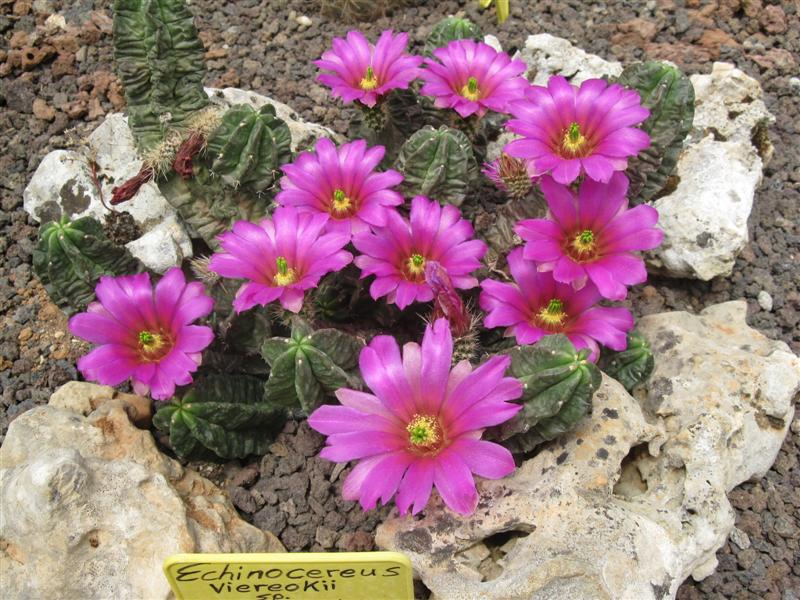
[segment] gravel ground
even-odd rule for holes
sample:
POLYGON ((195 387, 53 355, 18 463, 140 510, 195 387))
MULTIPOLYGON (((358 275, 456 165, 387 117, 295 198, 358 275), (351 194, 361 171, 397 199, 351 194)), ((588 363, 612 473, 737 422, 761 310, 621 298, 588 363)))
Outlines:
MULTIPOLYGON (((763 83, 767 105, 778 120, 769 133, 776 148, 750 217, 751 239, 730 277, 706 283, 654 278, 635 292, 631 301, 638 315, 672 309, 695 311, 714 303, 745 297, 749 303, 749 322, 769 336, 782 339, 800 354, 800 268, 796 254, 800 237, 800 82, 796 75, 800 58, 800 3, 754 0, 666 0, 602 2, 513 0, 511 20, 498 29, 491 16, 478 13, 475 2, 411 2, 388 17, 371 18, 359 26, 371 39, 387 27, 409 31, 415 43, 421 43, 432 25, 444 15, 463 10, 487 32, 495 32, 508 51, 520 47, 528 33, 548 32, 568 39, 591 52, 623 62, 653 57, 672 60, 690 73, 710 70, 711 60, 730 61, 763 83), (772 310, 764 309, 756 300, 761 291, 771 295, 772 310)), ((112 73, 110 1, 0 0, 0 125, 4 147, 0 157, 0 251, 5 257, 0 268, 0 430, 23 411, 45 402, 54 388, 76 377, 74 361, 86 348, 65 331, 66 318, 50 303, 30 268, 37 227, 22 210, 22 191, 42 157, 51 149, 67 147, 97 124, 104 114, 124 107, 120 85, 112 73), (52 13, 64 16, 67 30, 58 30, 52 13)), ((191 0, 207 56, 208 85, 245 87, 288 103, 306 117, 346 133, 348 116, 314 80, 312 61, 320 55, 333 35, 343 35, 351 26, 320 12, 320 6, 337 3, 294 0, 191 0)), ((324 484, 334 471, 333 465, 313 458, 322 440, 303 424, 289 423, 266 457, 249 465, 229 464, 210 474, 225 484, 242 512, 255 523, 278 534, 289 549, 370 549, 379 513, 367 516, 338 497, 338 490, 324 484)), ((747 483, 730 494, 737 511, 737 531, 719 553, 718 572, 699 583, 687 582, 679 590, 679 598, 800 599, 800 472, 798 457, 800 430, 797 420, 772 469, 762 480, 747 483)), ((335 478, 339 486, 346 472, 335 478)))

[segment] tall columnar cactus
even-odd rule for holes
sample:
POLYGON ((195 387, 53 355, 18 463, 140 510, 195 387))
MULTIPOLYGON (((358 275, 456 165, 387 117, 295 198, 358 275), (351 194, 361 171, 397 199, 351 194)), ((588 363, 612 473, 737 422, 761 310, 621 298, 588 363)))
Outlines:
POLYGON ((444 126, 437 129, 428 126, 414 133, 401 147, 395 166, 404 176, 402 190, 406 196, 423 195, 442 202, 459 206, 463 201, 478 172, 477 165, 469 138, 461 131, 444 126))
POLYGON ((442 20, 435 25, 425 42, 424 49, 424 55, 431 56, 434 49, 446 46, 450 41, 461 39, 472 39, 480 42, 483 38, 483 34, 480 28, 470 20, 465 18, 451 16, 442 20))
POLYGON ((640 93, 643 105, 651 111, 650 117, 642 124, 642 129, 651 136, 651 146, 629 161, 627 173, 631 182, 629 195, 635 204, 649 201, 666 187, 668 178, 674 170, 685 139, 692 127, 695 107, 695 95, 691 80, 676 67, 657 61, 649 61, 628 66, 616 81, 640 93))
POLYGON ((604 351, 600 364, 601 368, 610 376, 616 379, 630 392, 638 385, 646 381, 651 375, 655 365, 654 357, 649 344, 645 337, 637 331, 631 331, 627 337, 627 349, 619 352, 604 351))
POLYGON ((548 441, 573 428, 590 410, 592 397, 602 381, 599 369, 587 360, 588 350, 577 351, 565 335, 546 336, 537 345, 516 347, 509 352, 512 360, 510 374, 522 381, 524 388, 522 399, 523 409, 510 421, 497 428, 495 433, 512 452, 526 452, 543 442, 548 441))
POLYGON ((40 228, 38 245, 33 254, 33 268, 52 300, 69 313, 82 310, 95 298, 94 288, 102 275, 117 275, 137 273, 143 271, 143 265, 123 247, 116 245, 107 239, 99 222, 91 217, 84 217, 71 222, 65 216, 61 221, 48 223, 40 228))
POLYGON ((177 455, 183 457, 205 457, 211 453, 222 459, 243 458, 252 454, 264 454, 276 433, 280 431, 285 420, 285 410, 265 401, 262 380, 238 374, 234 377, 222 376, 210 376, 195 383, 192 388, 181 397, 164 404, 155 415, 153 420, 156 427, 169 434, 170 444, 177 455))
POLYGON ((248 105, 240 104, 232 107, 225 113, 219 126, 208 141, 207 156, 213 173, 222 177, 225 182, 233 187, 246 186, 257 192, 262 191, 273 184, 280 172, 280 166, 291 160, 291 135, 287 124, 276 116, 274 105, 266 104, 258 111, 248 105))
POLYGON ((184 0, 116 0, 114 7, 114 45, 117 70, 125 89, 129 124, 134 134, 139 151, 144 156, 157 151, 158 146, 168 140, 172 132, 179 132, 188 128, 189 121, 210 103, 203 87, 204 68, 203 61, 204 50, 193 24, 193 17, 184 0))
POLYGON ((290 338, 272 338, 266 341, 262 348, 262 355, 271 367, 270 377, 266 385, 266 394, 270 402, 290 408, 300 407, 305 414, 309 414, 323 402, 326 394, 330 394, 342 387, 361 388, 357 367, 359 354, 364 345, 363 341, 340 331, 333 329, 312 330, 308 323, 299 318, 294 318, 290 338))

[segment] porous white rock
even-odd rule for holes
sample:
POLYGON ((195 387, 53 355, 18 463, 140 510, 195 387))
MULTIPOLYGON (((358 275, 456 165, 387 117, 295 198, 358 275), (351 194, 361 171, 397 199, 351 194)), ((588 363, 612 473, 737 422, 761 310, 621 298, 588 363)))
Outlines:
POLYGON ((597 56, 586 52, 565 39, 544 33, 528 36, 520 57, 529 67, 527 77, 536 85, 546 85, 547 81, 551 75, 558 74, 567 78, 575 85, 579 85, 587 79, 598 78, 605 76, 618 76, 623 70, 622 63, 615 61, 607 61, 597 56))
POLYGON ((474 515, 465 518, 445 510, 438 499, 419 517, 391 518, 378 529, 376 540, 380 548, 407 553, 417 573, 440 600, 540 600, 563 598, 602 600, 661 600, 673 597, 686 577, 704 578, 716 568, 715 554, 734 527, 734 512, 725 494, 740 483, 766 472, 774 460, 793 417, 793 398, 800 388, 800 362, 782 342, 771 341, 745 324, 746 303, 742 301, 714 305, 696 316, 682 311, 642 317, 638 327, 653 345, 656 368, 649 382, 634 398, 620 385, 606 376, 594 398, 592 412, 576 429, 551 442, 504 480, 479 482, 481 499, 474 515))
POLYGON ((91 598, 115 600, 167 599, 172 596, 161 568, 164 559, 172 554, 199 552, 283 552, 279 540, 241 520, 226 494, 206 479, 159 452, 150 433, 132 426, 123 400, 109 399, 89 413, 109 387, 73 382, 53 396, 56 406, 37 407, 23 414, 11 424, 0 452, 0 578, 3 582, 3 597, 12 600, 36 598, 91 598), (61 407, 83 408, 84 414, 61 407))
POLYGON ((183 260, 192 257, 193 253, 191 241, 187 236, 185 228, 175 215, 170 215, 143 235, 125 245, 128 250, 150 268, 161 273, 176 265, 180 265, 183 260))

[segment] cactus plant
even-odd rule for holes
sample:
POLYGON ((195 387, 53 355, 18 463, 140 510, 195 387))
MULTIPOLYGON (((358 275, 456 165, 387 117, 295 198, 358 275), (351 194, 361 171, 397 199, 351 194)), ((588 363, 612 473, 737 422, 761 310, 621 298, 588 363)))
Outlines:
POLYGON ((483 34, 480 28, 470 20, 465 18, 451 16, 442 20, 434 26, 431 32, 426 39, 424 47, 424 55, 431 56, 434 49, 446 46, 451 41, 461 39, 472 39, 480 42, 483 38, 483 34))
POLYGON ((270 402, 291 408, 298 405, 307 415, 322 403, 326 393, 331 394, 341 387, 361 388, 357 372, 358 356, 364 344, 362 340, 334 329, 312 330, 308 323, 297 317, 292 322, 291 336, 287 338, 278 337, 267 340, 262 347, 262 355, 271 367, 270 377, 266 385, 266 394, 270 402))
POLYGON ((599 369, 587 360, 588 350, 577 351, 566 336, 560 334, 545 337, 534 346, 518 346, 508 353, 512 358, 510 374, 521 380, 524 386, 522 399, 523 409, 511 420, 495 429, 493 433, 513 452, 528 452, 540 443, 551 440, 574 427, 590 410, 592 396, 602 381, 599 369))
POLYGON ((629 193, 632 203, 637 204, 651 200, 664 189, 675 167, 685 139, 692 127, 695 107, 694 89, 689 78, 676 67, 657 61, 649 61, 628 66, 616 81, 639 92, 644 106, 652 112, 641 128, 651 136, 651 146, 629 161, 627 173, 631 182, 629 193))
POLYGON ((279 167, 291 160, 291 135, 287 124, 276 116, 274 105, 266 104, 257 111, 248 105, 240 104, 231 107, 223 116, 220 125, 209 139, 207 147, 207 157, 211 164, 211 171, 233 187, 247 186, 254 191, 260 192, 272 185, 280 171, 279 167))
POLYGON ((201 83, 205 73, 203 62, 204 50, 193 24, 193 17, 184 0, 116 0, 114 7, 114 48, 118 74, 124 85, 130 126, 134 134, 139 151, 145 156, 169 137, 171 132, 185 129, 188 120, 210 103, 201 83))
POLYGON ((170 445, 179 457, 204 456, 210 452, 222 459, 244 458, 250 454, 264 454, 274 435, 280 431, 285 420, 285 410, 264 401, 263 383, 260 379, 241 375, 230 377, 216 375, 200 380, 181 398, 175 398, 161 407, 154 416, 153 422, 158 429, 169 433, 170 445))
POLYGON ((40 229, 38 246, 33 253, 33 269, 44 285, 51 299, 69 313, 82 310, 95 298, 94 288, 102 275, 116 275, 137 273, 143 270, 144 266, 123 247, 116 245, 107 239, 99 222, 91 217, 83 217, 71 222, 64 216, 60 221, 46 224, 40 229))
POLYGON ((475 159, 470 141, 464 132, 444 126, 437 129, 427 126, 412 135, 401 147, 395 166, 404 176, 402 190, 406 196, 424 195, 442 202, 459 206, 463 201, 478 172, 477 163, 475 159))
POLYGON ((600 365, 603 371, 620 382, 629 392, 649 378, 654 368, 655 363, 653 354, 649 344, 645 337, 637 331, 628 332, 626 350, 618 352, 609 351, 604 353, 601 358, 600 365))

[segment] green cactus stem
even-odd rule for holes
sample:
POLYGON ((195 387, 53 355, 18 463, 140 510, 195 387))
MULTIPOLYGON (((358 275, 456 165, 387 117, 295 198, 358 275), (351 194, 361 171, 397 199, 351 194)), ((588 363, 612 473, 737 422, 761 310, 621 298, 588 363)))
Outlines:
POLYGON ((266 385, 266 394, 270 402, 290 408, 300 407, 306 415, 322 404, 326 394, 331 394, 341 387, 360 388, 361 384, 357 371, 358 357, 364 345, 362 340, 334 329, 312 330, 308 323, 297 317, 293 322, 290 338, 272 338, 266 341, 262 348, 262 355, 271 367, 270 377, 266 385))
POLYGON ((223 115, 220 125, 209 139, 207 149, 207 157, 211 165, 211 171, 233 187, 246 186, 257 193, 273 185, 280 172, 280 167, 291 160, 291 135, 287 124, 276 116, 274 105, 266 104, 257 111, 248 105, 240 104, 232 107, 223 115))
POLYGON ((406 196, 425 195, 444 204, 452 204, 458 206, 463 202, 472 183, 477 177, 478 169, 470 141, 462 131, 443 126, 438 129, 428 126, 413 134, 401 147, 395 166, 404 176, 402 191, 406 196))
POLYGON ((143 265, 124 248, 111 242, 105 235, 101 223, 90 217, 83 217, 71 222, 65 217, 58 222, 51 222, 41 227, 39 234, 39 242, 33 253, 33 267, 53 302, 69 313, 83 310, 95 297, 94 289, 101 276, 139 273, 144 270, 143 265))
POLYGON ((435 25, 426 39, 424 47, 424 54, 430 57, 435 49, 447 46, 452 41, 462 39, 471 39, 477 41, 483 41, 483 34, 480 28, 469 19, 452 16, 442 20, 435 25))
POLYGON ((232 376, 214 375, 197 381, 189 392, 161 406, 152 420, 157 428, 169 434, 170 444, 177 455, 184 458, 192 456, 206 457, 210 452, 221 459, 243 458, 252 454, 264 454, 275 436, 282 428, 286 415, 283 409, 265 401, 263 390, 263 383, 260 379, 243 375, 232 376))
POLYGON ((651 375, 655 365, 654 357, 648 341, 642 334, 636 331, 631 331, 627 337, 627 346, 625 350, 620 352, 604 351, 600 363, 602 370, 612 377, 616 379, 630 392, 638 385, 645 382, 651 375))

